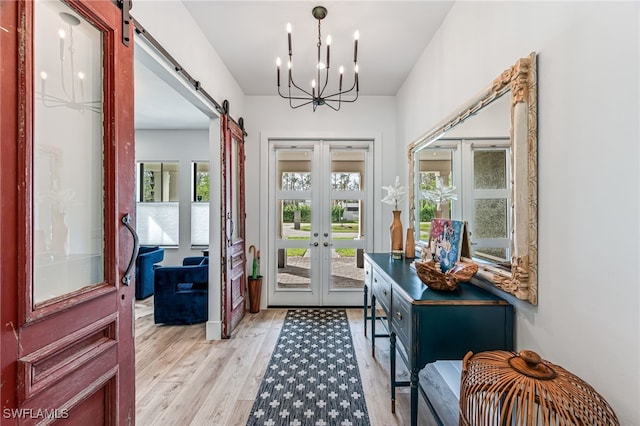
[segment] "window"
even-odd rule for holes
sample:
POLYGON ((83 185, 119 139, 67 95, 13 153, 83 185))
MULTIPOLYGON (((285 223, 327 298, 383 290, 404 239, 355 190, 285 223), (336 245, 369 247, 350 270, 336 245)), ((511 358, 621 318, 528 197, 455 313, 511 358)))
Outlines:
POLYGON ((455 157, 457 151, 455 146, 444 146, 424 149, 419 153, 419 169, 417 175, 417 186, 420 190, 419 197, 417 197, 417 202, 416 219, 419 220, 420 240, 428 240, 430 231, 431 220, 438 216, 445 218, 452 218, 453 201, 447 201, 440 203, 440 206, 426 198, 426 191, 434 190, 438 179, 442 179, 442 184, 446 187, 453 185, 455 157))
POLYGON ((191 216, 191 246, 206 247, 209 245, 209 212, 210 190, 210 169, 209 162, 192 162, 192 169, 193 182, 192 191, 191 216))
POLYGON ((179 246, 179 162, 137 162, 137 231, 141 245, 179 246))
POLYGON ((510 253, 510 232, 509 201, 510 197, 507 178, 508 174, 508 148, 479 146, 475 144, 471 146, 472 158, 473 183, 471 196, 473 200, 473 239, 472 253, 474 257, 483 258, 499 264, 503 262, 509 263, 510 253))
POLYGON ((510 198, 509 165, 510 148, 507 140, 475 140, 441 139, 439 144, 426 147, 416 154, 415 185, 421 190, 416 200, 416 225, 420 230, 419 239, 425 241, 429 238, 430 220, 437 216, 436 205, 424 198, 424 191, 434 189, 438 178, 442 179, 444 186, 456 186, 457 201, 446 201, 441 207, 443 218, 463 218, 467 221, 471 242, 471 254, 474 258, 487 260, 498 264, 510 262, 510 238, 511 220, 509 213, 510 198))

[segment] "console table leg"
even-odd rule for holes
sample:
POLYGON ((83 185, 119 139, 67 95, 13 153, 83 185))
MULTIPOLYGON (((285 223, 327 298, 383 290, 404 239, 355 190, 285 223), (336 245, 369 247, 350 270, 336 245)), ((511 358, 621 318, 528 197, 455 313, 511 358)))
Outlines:
POLYGON ((371 299, 371 308, 372 312, 371 319, 371 331, 372 353, 372 357, 375 358, 375 344, 376 330, 375 332, 376 326, 376 298, 374 294, 372 292, 371 299))
POLYGON ((416 369, 412 369, 410 375, 410 380, 411 412, 411 426, 417 426, 418 402, 419 371, 416 369))
POLYGON ((364 335, 366 338, 367 334, 367 329, 368 309, 368 288, 365 284, 364 289, 364 301, 363 305, 364 309, 364 335))
POLYGON ((395 414, 395 401, 396 379, 396 336, 395 332, 390 332, 390 371, 391 381, 390 379, 391 387, 391 412, 395 414))

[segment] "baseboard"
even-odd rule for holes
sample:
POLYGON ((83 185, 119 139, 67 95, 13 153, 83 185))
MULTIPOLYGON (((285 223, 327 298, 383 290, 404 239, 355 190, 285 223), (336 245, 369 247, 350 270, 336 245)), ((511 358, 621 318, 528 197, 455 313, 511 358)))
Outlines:
POLYGON ((206 326, 206 340, 222 340, 222 321, 207 321, 206 326))

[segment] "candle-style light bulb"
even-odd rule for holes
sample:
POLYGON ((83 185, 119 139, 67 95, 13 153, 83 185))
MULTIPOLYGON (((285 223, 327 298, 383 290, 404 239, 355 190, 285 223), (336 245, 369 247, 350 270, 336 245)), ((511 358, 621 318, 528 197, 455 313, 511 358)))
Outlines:
POLYGON ((77 76, 80 81, 79 86, 80 84, 80 92, 81 100, 84 101, 84 92, 83 81, 85 78, 85 74, 82 72, 78 72, 77 76))
POLYGON ((58 30, 59 42, 59 53, 60 61, 64 61, 64 47, 65 43, 66 33, 63 28, 58 30))
POLYGON ((41 71, 40 76, 42 81, 41 82, 41 91, 43 103, 44 103, 45 92, 46 88, 46 81, 48 77, 48 75, 46 71, 41 71))
POLYGON ((288 49, 289 55, 291 58, 292 52, 292 44, 291 39, 292 27, 290 23, 287 23, 286 29, 288 34, 288 49))
POLYGON ((280 87, 280 71, 281 61, 280 57, 277 57, 276 61, 277 71, 277 86, 280 87))
POLYGON ((357 29, 354 34, 354 62, 358 62, 357 61, 358 41, 360 36, 359 32, 357 29))
POLYGON ((330 47, 332 39, 331 40, 331 35, 328 35, 326 39, 326 43, 327 47, 326 52, 326 68, 329 68, 330 66, 330 47))

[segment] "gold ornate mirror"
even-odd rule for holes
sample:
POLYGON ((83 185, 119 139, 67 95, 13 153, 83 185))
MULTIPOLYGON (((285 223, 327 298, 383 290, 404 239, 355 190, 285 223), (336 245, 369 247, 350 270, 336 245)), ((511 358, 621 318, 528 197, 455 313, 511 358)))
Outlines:
POLYGON ((417 244, 424 244, 428 238, 428 225, 434 214, 465 221, 469 224, 471 251, 462 261, 473 261, 479 264, 478 276, 520 299, 537 305, 537 78, 536 55, 534 51, 528 57, 520 59, 493 81, 491 85, 457 111, 409 146, 410 194, 409 220, 416 233, 417 244), (456 196, 435 206, 429 203, 427 195, 436 185, 454 187, 456 196))

